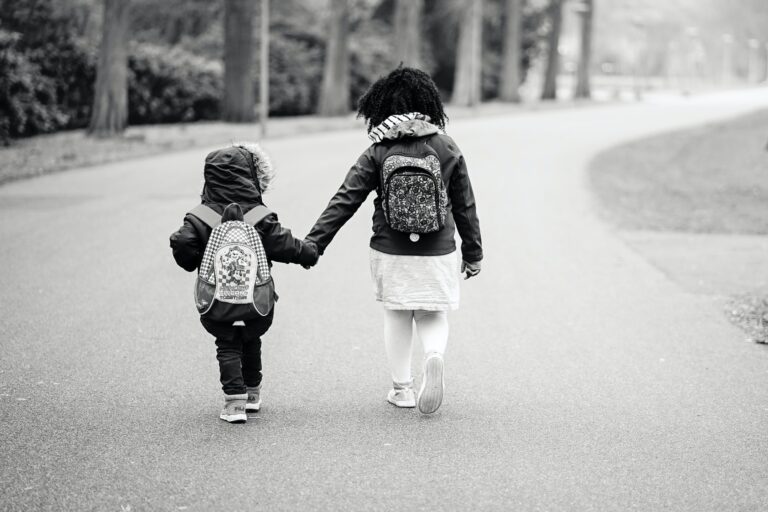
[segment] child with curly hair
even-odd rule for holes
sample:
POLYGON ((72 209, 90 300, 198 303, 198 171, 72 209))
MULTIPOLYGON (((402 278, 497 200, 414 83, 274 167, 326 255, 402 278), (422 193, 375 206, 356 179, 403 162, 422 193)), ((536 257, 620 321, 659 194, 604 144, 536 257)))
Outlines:
POLYGON ((438 410, 444 398, 444 355, 448 337, 448 311, 457 309, 459 304, 459 274, 464 273, 466 279, 478 274, 483 256, 480 231, 474 196, 464 157, 453 140, 443 132, 447 120, 438 90, 430 76, 419 69, 401 67, 374 83, 359 101, 358 116, 365 119, 372 144, 359 158, 307 237, 308 241, 316 243, 321 256, 338 231, 353 215, 372 190, 378 192, 374 204, 373 235, 370 241, 370 265, 377 300, 385 307, 384 340, 393 382, 386 400, 397 407, 417 408, 428 415, 438 410), (411 369, 412 335, 414 331, 423 343, 425 357, 419 393, 415 394, 411 369), (454 238, 456 229, 462 239, 460 268, 454 238))

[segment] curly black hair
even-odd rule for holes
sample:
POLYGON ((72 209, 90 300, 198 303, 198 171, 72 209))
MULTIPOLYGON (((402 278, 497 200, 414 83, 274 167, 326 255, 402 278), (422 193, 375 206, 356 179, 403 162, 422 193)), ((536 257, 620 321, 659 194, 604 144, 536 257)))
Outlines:
POLYGON ((431 122, 443 130, 448 119, 445 113, 438 89, 431 77, 425 72, 415 68, 401 66, 385 76, 380 78, 374 83, 370 87, 359 100, 357 117, 366 119, 368 132, 392 115, 418 112, 430 117, 431 122))

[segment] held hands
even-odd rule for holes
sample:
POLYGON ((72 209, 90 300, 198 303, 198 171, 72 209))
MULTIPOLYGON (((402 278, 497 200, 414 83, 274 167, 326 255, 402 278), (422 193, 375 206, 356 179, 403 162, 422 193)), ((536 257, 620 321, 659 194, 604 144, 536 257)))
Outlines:
POLYGON ((306 249, 310 252, 311 256, 311 262, 302 264, 303 268, 308 270, 312 267, 318 262, 319 258, 319 250, 317 246, 313 241, 305 239, 303 242, 306 249))
POLYGON ((465 280, 475 276, 479 274, 481 270, 481 262, 476 262, 472 263, 464 261, 462 261, 461 268, 461 273, 465 274, 465 280))

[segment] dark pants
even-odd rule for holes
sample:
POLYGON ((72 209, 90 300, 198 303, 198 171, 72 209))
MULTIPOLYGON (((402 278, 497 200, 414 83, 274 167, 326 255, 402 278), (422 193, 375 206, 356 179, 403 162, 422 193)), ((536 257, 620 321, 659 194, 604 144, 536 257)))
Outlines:
POLYGON ((229 395, 246 393, 246 387, 255 387, 260 385, 262 379, 261 346, 261 337, 271 326, 274 312, 274 308, 269 315, 245 322, 245 326, 235 326, 225 323, 215 322, 201 318, 202 324, 209 333, 216 337, 217 359, 219 363, 221 384, 224 393, 229 395))

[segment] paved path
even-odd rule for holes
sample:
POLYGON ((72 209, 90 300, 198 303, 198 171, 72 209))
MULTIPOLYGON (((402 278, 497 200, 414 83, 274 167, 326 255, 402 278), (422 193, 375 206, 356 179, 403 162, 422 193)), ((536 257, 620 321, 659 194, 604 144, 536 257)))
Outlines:
MULTIPOLYGON (((447 359, 448 395, 439 413, 430 417, 390 407, 383 401, 389 383, 381 337, 382 314, 372 298, 367 265, 368 206, 343 230, 315 271, 281 265, 275 271, 281 297, 276 324, 265 341, 265 406, 244 426, 230 426, 218 420, 219 395, 213 344, 197 323, 191 299, 192 277, 174 266, 166 240, 199 191, 204 149, 49 176, 0 188, 2 287, 0 294, 0 510, 764 510, 768 507, 767 354, 764 347, 748 344, 707 298, 684 291, 635 253, 599 220, 585 186, 584 166, 595 151, 636 136, 726 117, 768 104, 768 91, 756 91, 689 100, 658 100, 642 105, 597 107, 458 121, 449 128, 468 159, 478 198, 487 256, 481 276, 463 286, 462 309, 454 315, 447 359)), ((361 133, 343 132, 266 143, 283 175, 268 204, 303 236, 366 142, 361 133)))

